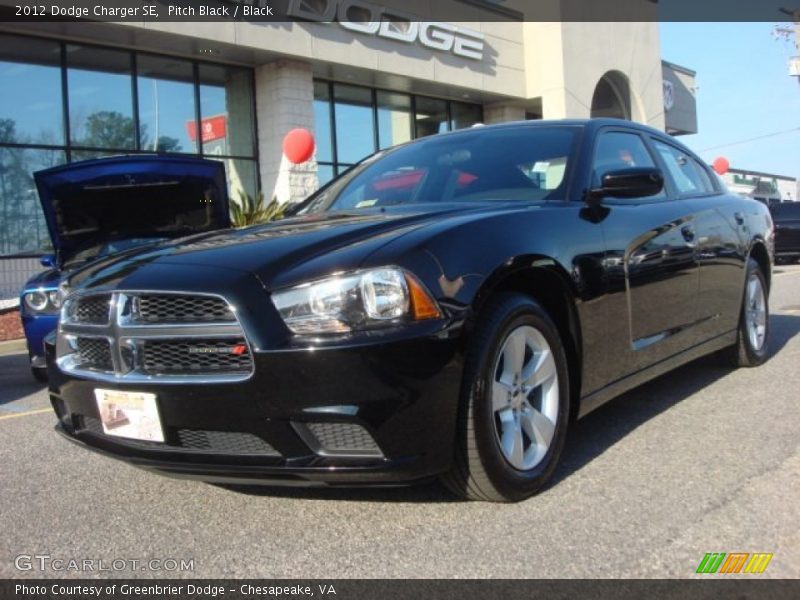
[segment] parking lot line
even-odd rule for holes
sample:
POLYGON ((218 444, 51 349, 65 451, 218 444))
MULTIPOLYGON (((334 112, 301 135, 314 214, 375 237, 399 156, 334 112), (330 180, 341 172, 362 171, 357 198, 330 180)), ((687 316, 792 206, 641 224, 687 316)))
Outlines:
POLYGON ((51 413, 53 412, 51 408, 45 409, 40 409, 23 412, 4 415, 0 416, 0 421, 29 416, 37 415, 38 414, 51 413))

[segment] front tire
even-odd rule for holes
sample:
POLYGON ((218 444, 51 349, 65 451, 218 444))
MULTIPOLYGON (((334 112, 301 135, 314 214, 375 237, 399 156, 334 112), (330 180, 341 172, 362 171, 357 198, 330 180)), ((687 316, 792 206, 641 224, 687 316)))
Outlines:
POLYGON ((48 381, 47 371, 45 368, 35 367, 31 367, 31 373, 33 377, 37 382, 42 383, 47 383, 48 381))
POLYGON ((476 500, 507 502, 523 500, 540 490, 551 477, 563 449, 570 409, 569 377, 565 351, 557 329, 548 314, 537 302, 522 294, 502 293, 491 299, 481 314, 468 346, 459 416, 459 422, 453 467, 442 479, 449 489, 461 497, 476 500))
POLYGON ((767 288, 764 275, 758 263, 752 258, 748 260, 743 298, 736 343, 730 350, 729 354, 730 362, 736 367, 752 367, 757 366, 765 362, 768 354, 769 329, 769 309, 767 288))

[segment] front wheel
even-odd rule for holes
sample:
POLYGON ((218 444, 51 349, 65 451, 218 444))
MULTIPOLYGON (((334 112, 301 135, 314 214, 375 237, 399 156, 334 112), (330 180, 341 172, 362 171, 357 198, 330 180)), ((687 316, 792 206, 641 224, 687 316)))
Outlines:
POLYGON ((758 263, 754 259, 749 259, 745 281, 745 286, 736 343, 729 351, 730 362, 737 367, 752 367, 760 365, 767 359, 769 334, 769 308, 767 290, 764 276, 758 263))
POLYGON ((556 327, 544 309, 532 299, 520 294, 503 293, 490 300, 477 322, 467 353, 454 461, 451 471, 443 477, 444 483, 459 496, 475 500, 506 502, 525 499, 540 490, 552 475, 563 448, 570 409, 568 368, 564 348, 556 327))
POLYGON ((48 381, 47 371, 45 368, 37 367, 31 367, 31 373, 33 377, 37 382, 42 383, 47 383, 48 381))

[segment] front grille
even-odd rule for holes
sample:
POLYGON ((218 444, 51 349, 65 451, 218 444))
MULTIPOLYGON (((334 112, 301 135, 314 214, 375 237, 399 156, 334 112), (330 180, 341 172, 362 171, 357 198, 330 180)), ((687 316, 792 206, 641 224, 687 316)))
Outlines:
MULTIPOLYGON (((115 436, 115 440, 120 441, 126 444, 151 449, 162 447, 192 452, 214 453, 243 455, 280 456, 279 452, 263 439, 252 433, 185 429, 176 429, 176 439, 172 442, 165 443, 144 441, 121 438, 115 436)), ((95 435, 105 435, 101 421, 95 417, 82 416, 82 428, 95 435)))
POLYGON ((256 435, 248 433, 179 429, 178 434, 181 445, 184 449, 203 450, 223 453, 238 454, 280 455, 272 446, 256 435))
POLYGON ((252 359, 244 339, 222 340, 204 339, 178 340, 147 340, 142 342, 142 358, 143 370, 149 374, 175 374, 238 373, 248 373, 253 367, 252 359))
POLYGON ((137 292, 121 291, 117 292, 69 297, 65 308, 66 316, 60 327, 57 360, 61 369, 97 379, 132 382, 145 381, 156 375, 162 383, 182 383, 190 379, 207 383, 239 381, 248 378, 254 370, 254 363, 242 328, 231 305, 222 297, 202 294, 137 292))
POLYGON ((214 297, 181 295, 153 295, 149 294, 134 296, 132 306, 132 322, 137 323, 167 324, 182 323, 235 322, 235 317, 228 304, 223 299, 214 297))
POLYGON ((75 299, 74 304, 71 309, 69 314, 70 320, 75 323, 99 325, 103 325, 108 323, 111 303, 111 295, 99 295, 75 299))
POLYGON ((380 454, 380 449, 368 431, 363 427, 354 423, 320 422, 305 424, 317 440, 323 451, 331 453, 363 452, 380 454))
POLYGON ((111 353, 111 347, 108 339, 94 338, 78 338, 76 341, 78 354, 81 368, 104 371, 109 371, 113 370, 113 363, 111 353))

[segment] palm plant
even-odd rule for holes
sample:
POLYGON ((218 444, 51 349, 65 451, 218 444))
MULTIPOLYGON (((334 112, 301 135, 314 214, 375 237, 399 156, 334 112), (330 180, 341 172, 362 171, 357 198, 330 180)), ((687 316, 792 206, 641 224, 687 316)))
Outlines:
POLYGON ((285 206, 274 197, 269 203, 265 203, 263 192, 259 192, 255 197, 243 190, 239 190, 238 195, 238 201, 231 202, 230 209, 231 220, 234 227, 244 227, 276 220, 282 218, 284 214, 285 206))

